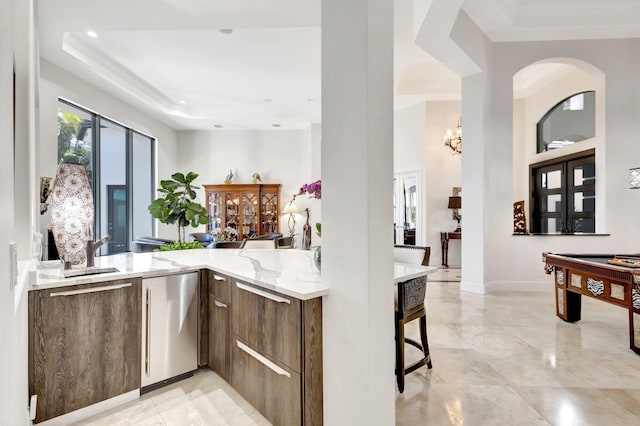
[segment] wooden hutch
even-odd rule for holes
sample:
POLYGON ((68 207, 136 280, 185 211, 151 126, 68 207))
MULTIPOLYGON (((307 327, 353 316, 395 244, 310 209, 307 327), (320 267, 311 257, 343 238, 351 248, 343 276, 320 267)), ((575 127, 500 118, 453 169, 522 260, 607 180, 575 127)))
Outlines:
POLYGON ((203 185, 205 190, 207 210, 209 219, 207 229, 215 239, 223 239, 237 241, 254 236, 266 234, 273 232, 279 232, 280 200, 280 184, 217 184, 215 185, 203 185))

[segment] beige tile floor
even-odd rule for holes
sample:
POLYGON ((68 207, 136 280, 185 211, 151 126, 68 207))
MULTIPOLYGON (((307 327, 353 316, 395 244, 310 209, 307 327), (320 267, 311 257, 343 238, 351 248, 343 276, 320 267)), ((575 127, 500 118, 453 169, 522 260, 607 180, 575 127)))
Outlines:
MULTIPOLYGON (((423 368, 407 376, 405 393, 396 393, 396 421, 398 425, 506 425, 576 425, 615 426, 640 424, 640 357, 628 348, 627 312, 620 308, 583 297, 582 320, 574 324, 565 323, 555 317, 553 292, 503 292, 483 296, 459 291, 459 269, 441 270, 430 277, 427 298, 429 339, 434 369, 423 368)), ((192 378, 145 395, 140 400, 92 418, 77 425, 266 425, 270 424, 213 372, 202 370, 192 378)), ((417 327, 410 323, 406 333, 417 336, 417 327)), ((408 362, 416 354, 407 349, 408 362)))

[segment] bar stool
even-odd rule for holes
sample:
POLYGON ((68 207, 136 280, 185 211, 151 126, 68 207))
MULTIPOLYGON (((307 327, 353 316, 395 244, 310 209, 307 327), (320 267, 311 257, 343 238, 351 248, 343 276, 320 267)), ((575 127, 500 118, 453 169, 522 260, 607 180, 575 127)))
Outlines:
MULTIPOLYGON (((398 283, 395 308, 396 364, 395 371, 399 393, 404 392, 404 376, 425 365, 431 370, 432 366, 429 350, 426 325, 426 309, 424 303, 426 293, 427 277, 424 276, 398 283), (417 347, 422 353, 422 358, 406 367, 404 357, 404 343, 417 347), (404 325, 414 320, 419 320, 420 342, 405 337, 404 325)), ((399 261, 428 265, 430 247, 404 246, 400 247, 395 246, 394 260, 399 261), (410 251, 413 262, 409 262, 407 251, 410 251)))
POLYGON ((430 356, 427 336, 426 321, 426 310, 424 304, 426 289, 426 276, 424 276, 398 283, 398 301, 395 313, 396 355, 396 373, 398 388, 401 394, 404 390, 404 376, 425 365, 431 370, 432 364, 430 356), (423 355, 421 359, 405 367, 404 354, 404 343, 409 344, 419 349, 423 355), (416 319, 419 320, 420 338, 420 343, 414 340, 406 337, 404 333, 404 325, 416 319))

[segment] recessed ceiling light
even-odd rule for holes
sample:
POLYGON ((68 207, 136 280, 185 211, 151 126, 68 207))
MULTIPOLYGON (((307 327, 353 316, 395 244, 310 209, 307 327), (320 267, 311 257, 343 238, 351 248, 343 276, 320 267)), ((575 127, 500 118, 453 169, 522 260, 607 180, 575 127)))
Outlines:
POLYGON ((219 124, 214 124, 214 126, 212 127, 217 128, 223 128, 223 125, 219 124))
POLYGON ((92 38, 97 38, 97 33, 91 30, 90 30, 86 32, 87 36, 91 37, 92 38))
POLYGON ((231 34, 233 33, 233 29, 220 29, 219 31, 224 34, 231 34))
POLYGON ((183 104, 183 105, 187 103, 185 100, 179 100, 178 102, 179 104, 183 104))
POLYGON ((281 127, 281 124, 277 123, 273 123, 272 126, 272 127, 277 128, 281 127))

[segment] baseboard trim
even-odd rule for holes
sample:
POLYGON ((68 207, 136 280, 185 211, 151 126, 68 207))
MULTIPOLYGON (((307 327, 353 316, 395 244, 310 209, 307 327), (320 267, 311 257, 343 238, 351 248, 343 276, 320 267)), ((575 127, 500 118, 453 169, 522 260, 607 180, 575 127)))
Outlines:
POLYGON ((488 294, 494 292, 506 291, 517 292, 553 292, 553 287, 549 281, 490 281, 486 283, 479 283, 462 280, 460 283, 460 290, 477 294, 488 294))
POLYGON ((460 283, 460 290, 463 291, 478 294, 485 294, 486 292, 485 285, 481 283, 473 282, 466 280, 463 279, 460 283))
POLYGON ((553 286, 551 281, 513 281, 490 281, 485 284, 485 289, 486 293, 505 291, 518 292, 553 292, 553 286))
POLYGON ((80 421, 118 406, 139 399, 140 395, 139 389, 137 389, 109 399, 71 412, 36 424, 38 426, 65 426, 80 421))

